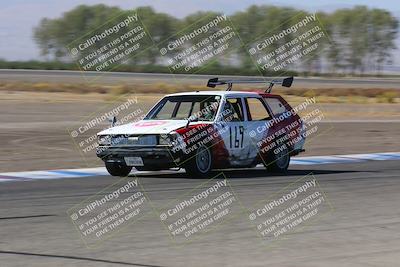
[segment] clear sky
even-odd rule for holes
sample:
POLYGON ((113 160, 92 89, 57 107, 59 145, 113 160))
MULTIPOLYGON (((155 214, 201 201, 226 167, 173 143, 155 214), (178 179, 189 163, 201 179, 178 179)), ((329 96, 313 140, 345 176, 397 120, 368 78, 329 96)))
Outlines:
MULTIPOLYGON (((112 6, 118 6, 124 9, 134 8, 140 6, 151 6, 157 11, 167 13, 177 17, 181 17, 200 10, 213 10, 223 12, 229 14, 242 10, 253 4, 268 4, 282 6, 288 6, 311 11, 323 10, 324 11, 332 11, 339 8, 350 7, 357 5, 363 5, 390 10, 396 17, 400 18, 400 5, 394 3, 397 1, 383 0, 378 1, 366 0, 345 0, 300 1, 298 0, 271 1, 249 0, 190 0, 181 1, 177 0, 72 0, 0 0, 0 16, 1 20, 0 29, 0 58, 10 60, 19 60, 40 59, 39 51, 32 38, 32 28, 39 24, 40 19, 44 17, 53 18, 60 17, 62 13, 71 9, 80 4, 92 5, 102 3, 112 6)), ((400 61, 400 52, 396 52, 396 63, 400 61)), ((397 43, 400 50, 400 36, 397 43)))

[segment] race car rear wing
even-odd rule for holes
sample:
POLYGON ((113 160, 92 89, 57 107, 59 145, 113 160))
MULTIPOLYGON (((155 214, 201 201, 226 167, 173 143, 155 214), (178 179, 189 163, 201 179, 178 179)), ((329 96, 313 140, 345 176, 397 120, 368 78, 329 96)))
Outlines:
POLYGON ((227 84, 228 86, 226 90, 226 91, 230 91, 232 89, 232 85, 235 84, 257 83, 262 83, 269 84, 269 85, 265 92, 270 93, 274 84, 279 84, 285 87, 291 87, 294 78, 293 79, 293 76, 282 79, 274 79, 270 80, 260 79, 235 80, 220 80, 216 78, 209 79, 207 83, 207 87, 215 88, 216 86, 223 85, 227 84))

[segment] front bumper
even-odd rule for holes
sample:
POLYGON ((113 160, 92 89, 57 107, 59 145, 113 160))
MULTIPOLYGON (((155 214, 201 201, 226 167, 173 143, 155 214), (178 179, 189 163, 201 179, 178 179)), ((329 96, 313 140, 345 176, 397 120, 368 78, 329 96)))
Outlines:
POLYGON ((177 167, 181 159, 178 155, 172 154, 170 147, 166 146, 144 147, 135 146, 129 147, 130 146, 119 147, 99 146, 96 151, 96 155, 104 161, 107 162, 120 162, 125 163, 124 157, 141 157, 145 166, 153 167, 166 168, 170 168, 177 167))

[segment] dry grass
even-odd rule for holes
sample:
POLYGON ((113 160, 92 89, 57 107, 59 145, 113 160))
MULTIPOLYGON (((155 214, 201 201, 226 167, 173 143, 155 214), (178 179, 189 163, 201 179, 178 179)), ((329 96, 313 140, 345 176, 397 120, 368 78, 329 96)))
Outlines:
MULTIPOLYGON (((38 83, 16 82, 0 82, 0 91, 7 92, 59 92, 81 94, 87 94, 91 93, 104 94, 115 96, 132 93, 141 94, 165 94, 177 92, 201 90, 208 90, 208 87, 189 84, 175 84, 157 83, 145 85, 132 85, 128 84, 112 85, 93 84, 89 85, 85 84, 49 83, 42 82, 38 83)), ((320 102, 331 103, 356 103, 360 104, 377 103, 398 103, 400 96, 400 90, 393 89, 373 88, 364 89, 362 88, 326 88, 320 89, 292 88, 288 89, 274 88, 274 93, 290 96, 305 97, 309 97, 316 96, 320 102)), ((247 89, 243 87, 237 87, 237 89, 247 89)))
POLYGON ((397 98, 399 97, 397 93, 398 92, 384 92, 378 96, 378 102, 381 103, 395 103, 397 98))

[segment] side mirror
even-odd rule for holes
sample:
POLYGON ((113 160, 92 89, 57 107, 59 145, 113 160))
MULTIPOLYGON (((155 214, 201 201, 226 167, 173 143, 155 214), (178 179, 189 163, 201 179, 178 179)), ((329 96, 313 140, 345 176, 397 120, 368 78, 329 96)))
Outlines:
POLYGON ((114 117, 111 117, 107 120, 111 123, 111 127, 114 127, 117 122, 117 120, 116 116, 112 116, 114 117))

